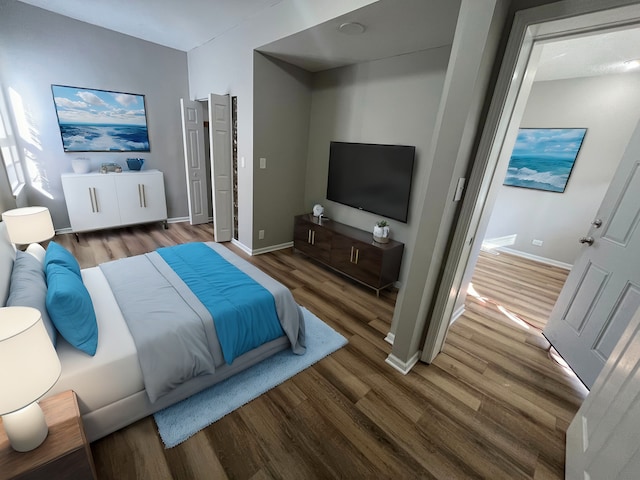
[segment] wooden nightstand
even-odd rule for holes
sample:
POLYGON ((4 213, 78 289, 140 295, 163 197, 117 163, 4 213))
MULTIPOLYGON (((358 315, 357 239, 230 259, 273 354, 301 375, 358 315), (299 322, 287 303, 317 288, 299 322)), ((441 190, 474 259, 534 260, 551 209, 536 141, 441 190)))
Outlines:
POLYGON ((39 402, 44 413, 49 430, 48 436, 39 447, 29 452, 20 453, 13 450, 10 444, 0 419, 0 479, 44 479, 48 480, 65 479, 95 479, 96 475, 90 448, 85 436, 79 412, 76 395, 72 390, 45 399, 39 402))

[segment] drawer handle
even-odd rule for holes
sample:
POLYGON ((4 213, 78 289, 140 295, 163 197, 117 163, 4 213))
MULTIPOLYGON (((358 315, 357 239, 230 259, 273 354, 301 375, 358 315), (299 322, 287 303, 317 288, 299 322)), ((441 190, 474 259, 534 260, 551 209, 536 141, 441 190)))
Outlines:
POLYGON ((310 228, 308 231, 308 243, 311 244, 311 236, 312 232, 310 228))
POLYGON ((315 231, 312 231, 311 242, 312 245, 315 245, 315 231))
POLYGON ((139 202, 141 208, 145 208, 147 207, 146 196, 145 185, 143 184, 138 184, 139 202))
POLYGON ((360 249, 357 248, 352 246, 351 249, 351 255, 349 258, 349 262, 353 263, 355 265, 359 264, 358 263, 358 259, 360 256, 360 249))
POLYGON ((93 214, 94 213, 99 213, 100 211, 95 187, 90 187, 89 190, 90 197, 92 209, 93 214))
POLYGON ((359 249, 358 249, 353 246, 351 247, 350 258, 350 263, 357 264, 358 264, 359 254, 359 249))

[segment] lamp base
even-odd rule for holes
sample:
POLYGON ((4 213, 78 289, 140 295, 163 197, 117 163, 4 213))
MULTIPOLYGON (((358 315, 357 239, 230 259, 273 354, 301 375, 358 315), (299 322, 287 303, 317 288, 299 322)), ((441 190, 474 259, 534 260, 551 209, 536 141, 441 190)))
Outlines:
POLYGON ((2 416, 3 425, 8 438, 13 449, 19 452, 26 452, 34 449, 43 443, 48 434, 48 427, 45 420, 44 413, 36 401, 34 403, 14 412, 2 416))

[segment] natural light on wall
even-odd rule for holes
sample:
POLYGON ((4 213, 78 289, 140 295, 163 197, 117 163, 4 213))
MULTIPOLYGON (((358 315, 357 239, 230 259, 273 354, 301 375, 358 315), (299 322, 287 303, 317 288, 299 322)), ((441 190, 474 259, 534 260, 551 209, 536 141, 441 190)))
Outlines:
POLYGON ((15 136, 14 137, 9 119, 7 108, 2 89, 0 87, 0 150, 11 189, 14 196, 18 195, 22 189, 25 183, 24 173, 19 159, 15 136))
POLYGON ((49 187, 49 182, 42 164, 40 157, 42 151, 42 147, 40 139, 40 133, 32 120, 27 107, 24 103, 20 94, 12 88, 9 88, 10 103, 18 130, 19 135, 23 142, 24 148, 23 155, 31 187, 49 199, 53 199, 49 187))

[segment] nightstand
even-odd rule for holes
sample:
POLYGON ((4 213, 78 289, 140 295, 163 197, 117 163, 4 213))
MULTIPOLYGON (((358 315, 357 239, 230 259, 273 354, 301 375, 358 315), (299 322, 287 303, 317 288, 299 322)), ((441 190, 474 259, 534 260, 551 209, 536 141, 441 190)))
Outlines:
POLYGON ((39 403, 44 413, 49 430, 48 436, 39 447, 31 451, 22 453, 13 451, 0 420, 0 479, 44 479, 48 480, 67 479, 95 479, 96 475, 90 448, 85 436, 80 415, 76 396, 73 391, 67 391, 40 401, 39 403))

